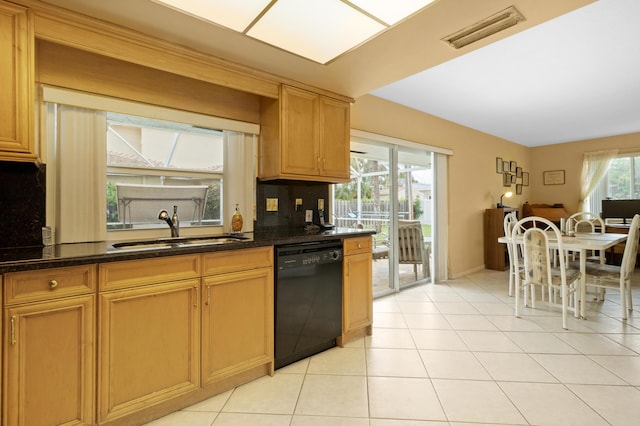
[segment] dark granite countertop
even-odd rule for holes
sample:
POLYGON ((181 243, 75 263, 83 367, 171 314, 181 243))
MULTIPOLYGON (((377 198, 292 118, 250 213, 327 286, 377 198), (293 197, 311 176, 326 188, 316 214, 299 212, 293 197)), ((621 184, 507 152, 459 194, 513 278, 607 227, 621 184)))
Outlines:
POLYGON ((215 245, 188 246, 165 248, 154 250, 133 250, 129 251, 114 249, 113 242, 101 242, 62 244, 40 247, 0 248, 0 273, 68 266, 92 263, 102 263, 115 261, 141 259, 195 253, 200 253, 256 247, 333 240, 375 234, 370 230, 366 230, 350 228, 338 228, 324 231, 316 230, 312 231, 296 230, 279 230, 270 232, 250 233, 239 234, 248 239, 238 242, 231 242, 215 245))

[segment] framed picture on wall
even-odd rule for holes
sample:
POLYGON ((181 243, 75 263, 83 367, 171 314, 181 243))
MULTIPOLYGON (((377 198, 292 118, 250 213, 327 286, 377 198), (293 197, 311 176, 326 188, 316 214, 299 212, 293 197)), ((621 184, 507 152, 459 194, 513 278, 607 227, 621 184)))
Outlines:
POLYGON ((517 162, 515 161, 511 161, 510 163, 510 167, 509 171, 513 173, 516 173, 517 169, 517 162))
POLYGON ((520 184, 516 184, 516 193, 517 195, 521 195, 522 193, 522 186, 524 185, 520 184))
POLYGON ((510 170, 510 162, 508 161, 503 161, 503 171, 504 173, 508 173, 510 170))
POLYGON ((511 174, 507 173, 503 173, 503 186, 506 187, 510 187, 511 185, 511 174))
POLYGON ((503 163, 503 159, 499 157, 496 157, 496 173, 500 173, 498 174, 504 173, 503 163))
POLYGON ((527 172, 523 172, 522 175, 522 185, 525 186, 529 186, 529 173, 527 172))
POLYGON ((561 185, 565 184, 565 170, 553 170, 549 171, 543 171, 543 185, 561 185))
POLYGON ((516 176, 519 178, 523 177, 522 176, 523 170, 522 172, 522 167, 517 167, 516 170, 516 176))

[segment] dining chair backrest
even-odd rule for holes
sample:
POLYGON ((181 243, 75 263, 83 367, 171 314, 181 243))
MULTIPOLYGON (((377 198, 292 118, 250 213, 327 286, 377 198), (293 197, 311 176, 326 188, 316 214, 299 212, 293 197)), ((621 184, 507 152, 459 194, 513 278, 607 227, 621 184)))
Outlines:
MULTIPOLYGON (((512 231, 512 243, 515 249, 519 241, 521 241, 523 254, 525 281, 530 284, 547 285, 552 282, 552 263, 558 259, 562 280, 564 280, 565 264, 564 256, 553 256, 549 244, 549 238, 553 238, 557 243, 557 247, 554 251, 561 253, 563 252, 563 245, 560 230, 549 220, 541 217, 529 216, 517 222, 512 231)), ((516 266, 520 260, 515 257, 516 266)))
POLYGON ((640 214, 635 214, 632 220, 626 242, 620 269, 621 275, 624 279, 629 279, 631 274, 634 272, 638 249, 638 235, 639 233, 638 228, 640 225, 640 214))
POLYGON ((517 213, 514 211, 506 214, 504 217, 503 225, 504 229, 504 234, 506 237, 510 237, 513 227, 518 220, 517 217, 517 213))
MULTIPOLYGON (((516 248, 515 250, 512 244, 508 243, 507 246, 507 251, 509 259, 509 287, 508 292, 509 296, 512 296, 515 279, 515 273, 516 273, 514 256, 520 256, 520 250, 516 248)), ((508 213, 504 217, 503 223, 504 233, 505 237, 511 237, 513 227, 518 222, 516 210, 508 213)))
POLYGON ((586 211, 578 212, 573 214, 567 219, 566 228, 574 232, 598 232, 605 233, 605 224, 603 219, 598 215, 594 213, 586 211))

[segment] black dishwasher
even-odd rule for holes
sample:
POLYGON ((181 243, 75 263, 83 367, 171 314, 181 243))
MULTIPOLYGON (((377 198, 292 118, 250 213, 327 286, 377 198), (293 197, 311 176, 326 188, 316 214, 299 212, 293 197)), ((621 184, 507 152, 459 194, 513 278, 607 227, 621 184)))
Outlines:
POLYGON ((275 285, 275 368, 279 368, 327 349, 336 345, 336 338, 342 334, 342 241, 324 241, 326 242, 303 243, 280 246, 276 246, 275 255, 276 270, 275 285))

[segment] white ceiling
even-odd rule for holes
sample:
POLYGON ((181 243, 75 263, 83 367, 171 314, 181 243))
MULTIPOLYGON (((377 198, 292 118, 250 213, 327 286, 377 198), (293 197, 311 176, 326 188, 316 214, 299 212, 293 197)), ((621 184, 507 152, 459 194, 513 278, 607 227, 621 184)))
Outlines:
POLYGON ((601 0, 592 4, 432 68, 373 91, 375 95, 466 126, 527 146, 538 146, 636 132, 640 132, 640 55, 634 46, 640 39, 640 0, 601 0))
POLYGON ((640 40, 640 0, 440 0, 369 41, 324 65, 305 59, 220 26, 180 13, 151 0, 46 0, 51 3, 112 22, 207 53, 293 80, 356 98, 369 93, 526 146, 544 145, 640 131, 640 57, 633 46, 640 40), (525 22, 457 51, 440 39, 513 5, 525 16, 525 22))

